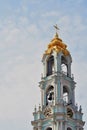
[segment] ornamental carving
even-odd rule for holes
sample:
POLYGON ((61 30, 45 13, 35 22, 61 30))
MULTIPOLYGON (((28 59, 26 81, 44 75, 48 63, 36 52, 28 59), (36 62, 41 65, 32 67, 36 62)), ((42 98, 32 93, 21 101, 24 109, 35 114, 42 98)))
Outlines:
POLYGON ((47 106, 44 110, 43 115, 44 113, 45 117, 49 117, 52 113, 52 111, 51 107, 47 106))

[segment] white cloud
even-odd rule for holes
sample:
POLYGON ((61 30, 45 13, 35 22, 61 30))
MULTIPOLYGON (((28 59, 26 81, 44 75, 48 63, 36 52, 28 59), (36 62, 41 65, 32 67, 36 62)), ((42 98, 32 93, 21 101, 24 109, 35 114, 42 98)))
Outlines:
POLYGON ((61 14, 55 11, 50 11, 52 12, 46 12, 45 14, 41 14, 43 18, 44 17, 57 17, 61 14))
MULTIPOLYGON (((15 120, 21 119, 26 119, 26 121, 29 117, 29 115, 32 115, 32 110, 33 112, 34 106, 35 104, 39 104, 40 101, 39 100, 40 95, 37 95, 38 92, 39 94, 38 84, 37 82, 39 78, 37 75, 38 75, 38 72, 36 72, 36 68, 37 69, 39 65, 37 64, 19 64, 15 66, 13 65, 12 69, 7 71, 7 73, 5 73, 5 77, 3 77, 2 82, 0 88, 0 100, 1 104, 0 111, 0 119, 7 120, 12 120, 17 119, 15 120), (31 101, 32 98, 32 103, 31 101), (33 73, 34 72, 36 73, 33 73)), ((40 70, 40 67, 39 68, 40 70)))
POLYGON ((37 27, 33 24, 30 24, 27 18, 20 17, 20 24, 16 24, 16 21, 15 21, 11 19, 4 23, 1 24, 4 25, 0 31, 0 45, 1 53, 0 58, 3 58, 0 65, 0 90, 0 100, 1 104, 0 111, 0 120, 2 120, 5 122, 8 120, 22 120, 24 119, 29 121, 27 122, 30 122, 32 118, 32 114, 34 107, 35 104, 39 104, 40 100, 39 97, 41 96, 36 94, 40 92, 39 91, 38 86, 38 82, 40 78, 40 68, 39 61, 35 60, 39 57, 34 53, 37 51, 39 44, 34 40, 36 39, 37 41, 37 36, 39 36, 39 32, 37 27), (36 71, 37 69, 38 67, 38 71, 36 71), (32 98, 32 103, 31 101, 32 98))

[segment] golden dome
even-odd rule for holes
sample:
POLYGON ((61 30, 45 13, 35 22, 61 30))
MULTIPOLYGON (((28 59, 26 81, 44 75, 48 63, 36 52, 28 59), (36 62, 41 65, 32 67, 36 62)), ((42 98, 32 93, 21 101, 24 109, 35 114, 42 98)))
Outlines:
POLYGON ((67 47, 68 46, 61 41, 63 40, 59 38, 57 32, 55 36, 48 45, 47 51, 46 49, 44 56, 45 55, 47 55, 52 53, 53 51, 53 50, 57 52, 57 53, 61 52, 66 56, 70 54, 68 50, 66 49, 67 47))

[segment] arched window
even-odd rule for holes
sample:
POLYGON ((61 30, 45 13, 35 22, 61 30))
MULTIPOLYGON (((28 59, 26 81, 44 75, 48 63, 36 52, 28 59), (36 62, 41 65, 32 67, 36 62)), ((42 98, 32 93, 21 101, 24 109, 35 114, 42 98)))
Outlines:
POLYGON ((66 86, 64 86, 63 89, 63 99, 67 104, 69 101, 69 94, 68 90, 66 86))
POLYGON ((68 130, 72 130, 69 126, 67 129, 68 130))
POLYGON ((54 57, 52 56, 50 57, 49 58, 47 62, 47 76, 51 75, 54 71, 54 57))
POLYGON ((67 108, 67 115, 69 118, 73 118, 73 112, 71 108, 67 108))
POLYGON ((61 64, 61 69, 64 74, 67 75, 67 64, 66 66, 63 62, 63 64, 61 64))
POLYGON ((55 87, 51 86, 47 89, 46 94, 46 105, 52 105, 54 100, 54 88, 55 87))
POLYGON ((79 128, 79 130, 84 130, 81 128, 79 128))
POLYGON ((53 128, 49 127, 45 130, 53 130, 51 129, 53 128))
POLYGON ((65 58, 65 57, 62 56, 61 59, 61 71, 66 75, 68 75, 67 68, 68 70, 67 61, 65 58))

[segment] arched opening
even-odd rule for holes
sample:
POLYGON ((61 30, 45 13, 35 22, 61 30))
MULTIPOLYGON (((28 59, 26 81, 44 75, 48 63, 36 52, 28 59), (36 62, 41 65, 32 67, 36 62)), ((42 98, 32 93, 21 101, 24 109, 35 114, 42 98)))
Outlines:
POLYGON ((69 126, 67 129, 68 130, 72 130, 69 126))
POLYGON ((46 94, 46 105, 52 105, 54 100, 54 88, 55 87, 51 86, 47 89, 46 94))
POLYGON ((53 128, 49 127, 45 130, 53 130, 51 129, 53 128))
POLYGON ((47 76, 52 75, 52 74, 54 71, 54 57, 53 56, 49 57, 49 58, 47 62, 47 76))
POLYGON ((68 75, 68 70, 67 72, 68 66, 67 65, 67 61, 63 55, 61 58, 61 71, 66 75, 68 75))
POLYGON ((69 94, 68 90, 66 86, 63 86, 63 99, 67 104, 69 101, 69 94))
POLYGON ((71 108, 67 108, 67 115, 70 119, 71 118, 73 117, 73 112, 71 108))
POLYGON ((63 73, 67 75, 67 67, 64 63, 62 64, 61 65, 61 69, 63 73))
POLYGON ((84 130, 81 128, 79 128, 79 130, 84 130))

